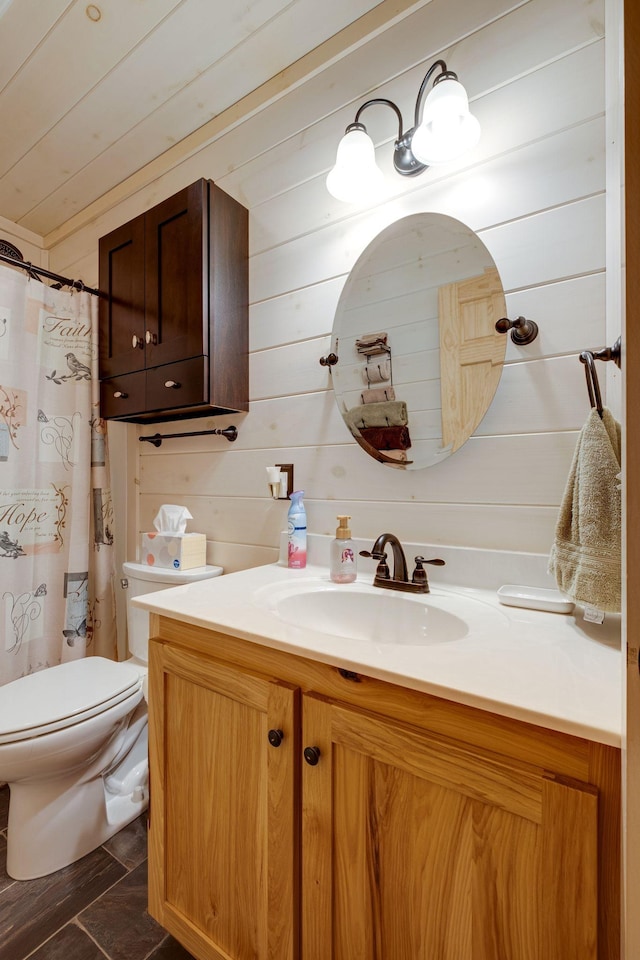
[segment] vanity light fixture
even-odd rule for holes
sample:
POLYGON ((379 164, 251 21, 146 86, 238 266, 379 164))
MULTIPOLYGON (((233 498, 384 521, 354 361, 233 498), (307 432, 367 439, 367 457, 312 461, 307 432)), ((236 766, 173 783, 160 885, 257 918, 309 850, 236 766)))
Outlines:
POLYGON ((413 127, 404 133, 402 115, 396 104, 389 99, 379 98, 368 100, 357 109, 354 122, 348 125, 337 151, 336 163, 326 179, 327 189, 336 199, 346 202, 357 202, 371 197, 382 187, 383 173, 376 164, 374 146, 360 118, 365 109, 375 104, 386 104, 397 114, 399 127, 394 149, 394 168, 401 176, 417 176, 430 166, 451 161, 477 144, 480 136, 479 121, 470 113, 467 94, 454 72, 448 70, 444 60, 437 60, 430 67, 421 84, 416 101, 413 127), (423 105, 423 99, 429 82, 436 70, 440 71, 437 75, 423 105))

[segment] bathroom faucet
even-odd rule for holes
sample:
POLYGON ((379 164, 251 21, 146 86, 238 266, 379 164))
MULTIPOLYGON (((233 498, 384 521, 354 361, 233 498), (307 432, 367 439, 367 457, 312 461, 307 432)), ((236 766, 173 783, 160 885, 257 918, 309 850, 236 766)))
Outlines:
POLYGON ((426 593, 430 592, 427 575, 422 564, 427 563, 440 566, 444 565, 445 561, 438 559, 425 560, 422 556, 415 557, 415 568, 409 582, 405 553, 399 540, 393 533, 383 533, 376 540, 371 551, 360 551, 361 556, 376 559, 378 564, 372 585, 384 588, 419 593, 426 593), (385 549, 387 545, 391 546, 393 554, 393 577, 390 576, 385 549))

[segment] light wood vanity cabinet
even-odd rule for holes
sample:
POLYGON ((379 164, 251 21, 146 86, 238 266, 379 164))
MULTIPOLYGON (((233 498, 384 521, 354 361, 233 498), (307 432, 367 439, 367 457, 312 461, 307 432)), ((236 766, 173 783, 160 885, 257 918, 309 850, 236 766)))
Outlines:
POLYGON ((519 960, 615 960, 619 957, 619 751, 365 677, 342 677, 337 668, 159 617, 150 650, 150 746, 152 799, 150 825, 150 912, 200 960, 519 960))

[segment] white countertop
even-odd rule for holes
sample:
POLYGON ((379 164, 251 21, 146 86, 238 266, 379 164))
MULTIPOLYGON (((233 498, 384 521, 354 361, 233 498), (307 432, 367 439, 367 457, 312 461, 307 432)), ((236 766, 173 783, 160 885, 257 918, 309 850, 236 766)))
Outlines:
MULTIPOLYGON (((620 616, 607 614, 604 625, 585 623, 579 606, 573 616, 501 605, 494 590, 431 584, 433 601, 455 612, 459 603, 462 617, 478 603, 479 618, 467 617, 470 628, 466 635, 446 643, 391 643, 360 640, 304 629, 285 622, 268 608, 265 598, 287 589, 287 584, 305 585, 329 580, 327 568, 310 566, 300 571, 273 564, 136 597, 131 603, 149 611, 293 653, 510 717, 614 746, 621 744, 622 707, 621 690, 620 616)), ((371 584, 371 573, 358 574, 358 586, 371 584)), ((397 593, 376 588, 376 594, 396 597, 397 593)), ((348 591, 357 585, 345 584, 335 588, 348 591)))

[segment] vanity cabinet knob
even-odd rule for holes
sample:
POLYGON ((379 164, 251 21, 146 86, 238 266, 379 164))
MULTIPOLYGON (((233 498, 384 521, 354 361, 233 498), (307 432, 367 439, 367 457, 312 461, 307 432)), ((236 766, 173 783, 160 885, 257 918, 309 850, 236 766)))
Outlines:
POLYGON ((360 676, 356 672, 343 668, 338 668, 338 672, 341 677, 346 680, 359 683, 361 680, 360 676))
POLYGON ((116 391, 113 393, 113 397, 117 399, 124 399, 128 398, 128 394, 126 392, 120 391, 116 391))
POLYGON ((309 765, 314 766, 318 764, 321 754, 320 749, 316 746, 309 746, 304 749, 303 754, 305 760, 309 765))
POLYGON ((145 341, 147 345, 157 345, 157 335, 148 330, 147 330, 145 334, 145 341))
POLYGON ((144 343, 143 338, 138 336, 134 334, 132 337, 132 346, 135 350, 137 348, 144 349, 144 343))
POLYGON ((178 389, 181 387, 181 383, 178 382, 173 380, 169 380, 164 383, 165 388, 174 389, 178 389))
POLYGON ((268 739, 270 744, 274 747, 278 747, 281 745, 283 738, 283 731, 279 729, 270 729, 268 732, 268 739))

